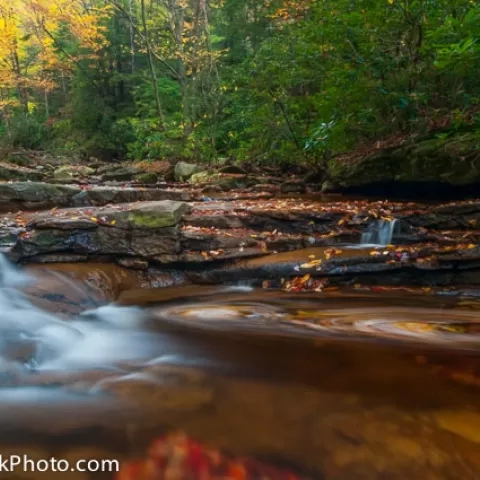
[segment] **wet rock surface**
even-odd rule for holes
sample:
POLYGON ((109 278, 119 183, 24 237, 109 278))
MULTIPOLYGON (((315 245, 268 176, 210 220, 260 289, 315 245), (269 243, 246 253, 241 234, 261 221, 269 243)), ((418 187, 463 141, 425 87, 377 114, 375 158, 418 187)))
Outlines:
POLYGON ((81 191, 76 187, 36 182, 19 182, 17 183, 6 183, 0 184, 0 211, 6 212, 11 211, 15 211, 24 209, 39 210, 47 208, 60 207, 68 206, 72 197, 81 191))
POLYGON ((120 207, 103 207, 92 209, 65 210, 54 216, 50 213, 38 214, 31 218, 27 226, 27 230, 12 249, 12 253, 22 259, 43 254, 64 253, 122 256, 134 256, 151 258, 176 255, 180 252, 180 234, 178 225, 184 214, 188 212, 189 206, 185 202, 165 201, 161 202, 147 202, 136 204, 124 204, 120 207))
POLYGON ((324 185, 325 191, 374 196, 378 195, 390 198, 450 198, 461 199, 478 197, 480 157, 478 153, 479 136, 477 132, 463 132, 459 131, 444 138, 437 136, 418 137, 394 146, 376 149, 356 158, 339 158, 335 163, 335 171, 331 174, 333 182, 324 185))
POLYGON ((58 205, 74 203, 78 208, 55 208, 34 213, 23 212, 4 216, 0 240, 2 245, 10 249, 9 256, 16 261, 42 263, 70 261, 113 261, 131 269, 147 271, 160 265, 168 269, 187 272, 191 280, 201 283, 216 283, 253 280, 257 284, 267 281, 277 285, 279 280, 308 275, 313 279, 327 278, 332 285, 373 284, 388 284, 447 285, 457 283, 480 284, 480 259, 478 243, 480 239, 480 201, 470 201, 433 204, 401 202, 351 200, 338 201, 317 197, 293 196, 275 199, 257 198, 255 193, 231 191, 229 199, 211 198, 195 201, 201 193, 183 186, 175 189, 95 187, 81 190, 77 187, 29 183, 0 184, 6 204, 42 206, 53 198, 58 205), (380 229, 391 230, 390 244, 383 247, 352 248, 371 236, 364 234, 375 225, 380 229), (310 252, 315 246, 324 249, 310 252), (315 260, 309 265, 312 254, 315 260))
POLYGON ((166 188, 151 187, 151 188, 116 186, 107 187, 101 186, 77 186, 36 182, 19 182, 15 183, 0 183, 0 212, 15 212, 19 210, 42 210, 56 207, 61 208, 67 207, 94 206, 142 201, 157 201, 164 200, 191 201, 197 198, 197 194, 186 189, 166 188))

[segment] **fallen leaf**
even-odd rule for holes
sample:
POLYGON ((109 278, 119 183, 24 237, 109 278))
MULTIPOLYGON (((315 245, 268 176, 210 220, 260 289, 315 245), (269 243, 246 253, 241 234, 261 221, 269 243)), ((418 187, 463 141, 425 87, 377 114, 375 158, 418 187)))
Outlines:
POLYGON ((322 260, 320 259, 318 260, 312 260, 311 262, 305 263, 300 265, 300 268, 307 269, 312 268, 321 264, 322 262, 322 260))
POLYGON ((304 284, 310 280, 311 276, 310 274, 307 274, 300 279, 300 283, 303 285, 304 284))

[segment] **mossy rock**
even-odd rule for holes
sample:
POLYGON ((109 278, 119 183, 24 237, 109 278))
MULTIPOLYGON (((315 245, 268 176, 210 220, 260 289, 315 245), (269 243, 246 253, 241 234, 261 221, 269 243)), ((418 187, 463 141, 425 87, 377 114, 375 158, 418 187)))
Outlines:
POLYGON ((179 182, 183 182, 188 180, 195 174, 199 173, 202 169, 197 165, 184 162, 181 161, 176 164, 174 171, 174 176, 175 180, 179 182))
POLYGON ((220 178, 221 177, 217 174, 212 174, 208 172, 200 172, 192 175, 189 180, 189 183, 196 184, 198 184, 214 182, 220 178))
POLYGON ((116 227, 120 228, 135 229, 159 229, 178 225, 182 218, 190 209, 189 205, 185 202, 181 202, 166 200, 167 201, 150 202, 138 207, 129 210, 119 211, 115 210, 111 212, 106 211, 102 212, 107 219, 107 224, 114 222, 116 227))
POLYGON ((136 175, 135 174, 134 180, 137 182, 147 184, 156 184, 158 180, 157 174, 153 173, 141 173, 136 175))
POLYGON ((53 174, 55 178, 81 177, 93 175, 96 171, 94 169, 87 166, 81 165, 65 165, 67 166, 62 166, 56 169, 53 174))
POLYGON ((333 183, 342 184, 348 187, 383 181, 418 181, 431 182, 440 181, 458 185, 480 182, 480 132, 456 134, 446 138, 433 137, 414 142, 367 156, 351 164, 347 162, 339 164, 332 160, 330 174, 333 183))

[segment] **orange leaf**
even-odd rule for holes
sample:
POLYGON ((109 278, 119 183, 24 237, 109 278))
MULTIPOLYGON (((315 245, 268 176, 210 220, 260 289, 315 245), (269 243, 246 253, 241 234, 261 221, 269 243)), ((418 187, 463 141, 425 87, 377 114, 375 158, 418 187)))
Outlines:
POLYGON ((306 283, 311 277, 311 275, 309 274, 307 274, 300 279, 300 284, 302 284, 302 285, 306 283))

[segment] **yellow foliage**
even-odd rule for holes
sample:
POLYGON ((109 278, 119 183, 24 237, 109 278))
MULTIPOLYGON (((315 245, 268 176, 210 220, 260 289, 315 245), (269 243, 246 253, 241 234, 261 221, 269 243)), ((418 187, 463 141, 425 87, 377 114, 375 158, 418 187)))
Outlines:
MULTIPOLYGON (((102 48, 106 42, 102 21, 110 12, 109 8, 103 7, 95 8, 95 15, 87 10, 87 4, 81 0, 0 0, 0 87, 7 89, 35 88, 49 91, 55 87, 52 74, 54 70, 68 71, 76 60, 65 55, 59 55, 60 36, 68 34, 75 39, 85 56, 92 56, 102 48), (36 58, 32 59, 32 52, 36 52, 36 58), (65 26, 70 30, 65 33, 65 26)), ((3 109, 12 105, 8 102, 3 102, 3 109)))

